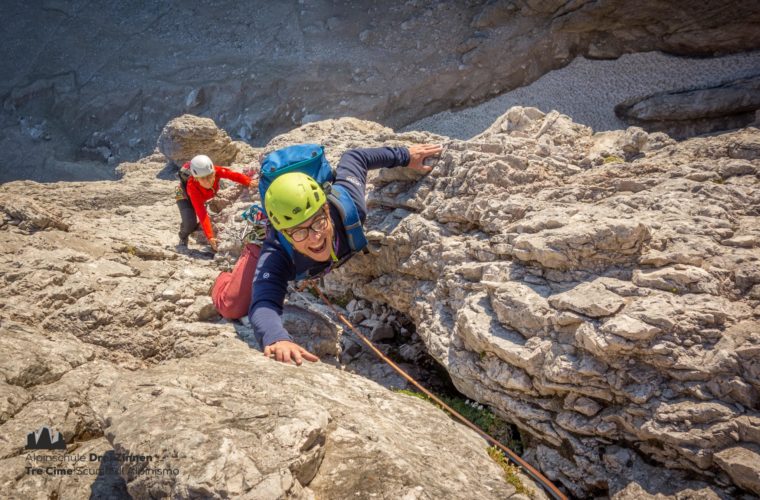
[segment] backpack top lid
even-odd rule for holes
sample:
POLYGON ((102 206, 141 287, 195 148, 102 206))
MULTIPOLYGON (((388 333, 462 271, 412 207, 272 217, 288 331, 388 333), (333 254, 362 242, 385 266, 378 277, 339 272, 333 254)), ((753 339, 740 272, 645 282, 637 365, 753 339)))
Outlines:
POLYGON ((324 148, 317 144, 300 144, 279 149, 267 155, 262 162, 259 181, 259 190, 260 198, 263 204, 266 192, 274 179, 286 173, 295 172, 301 172, 313 178, 318 184, 324 188, 326 183, 332 182, 334 173, 324 154, 324 148))

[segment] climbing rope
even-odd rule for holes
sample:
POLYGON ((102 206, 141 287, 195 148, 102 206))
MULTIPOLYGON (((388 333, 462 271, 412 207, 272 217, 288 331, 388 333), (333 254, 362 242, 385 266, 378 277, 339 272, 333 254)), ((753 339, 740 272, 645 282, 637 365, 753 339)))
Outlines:
POLYGON ((462 423, 476 432, 487 441, 501 450, 511 461, 542 486, 555 500, 567 500, 566 496, 550 481, 537 470, 510 449, 475 425, 424 387, 386 356, 365 336, 354 327, 352 323, 345 318, 325 296, 314 280, 308 280, 296 289, 290 288, 297 292, 310 287, 314 288, 322 300, 340 320, 344 324, 366 345, 381 359, 393 368, 396 372, 462 423))

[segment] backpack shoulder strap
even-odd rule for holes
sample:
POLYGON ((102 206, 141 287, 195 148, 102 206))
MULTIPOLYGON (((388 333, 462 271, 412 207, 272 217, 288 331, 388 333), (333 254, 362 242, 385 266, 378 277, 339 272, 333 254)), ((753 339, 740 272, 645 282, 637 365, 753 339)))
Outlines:
MULTIPOLYGON (((355 203, 346 189, 340 186, 333 185, 327 195, 328 200, 336 207, 340 215, 347 237, 351 251, 350 254, 344 257, 337 266, 332 266, 318 274, 313 276, 306 271, 298 274, 294 280, 299 281, 305 279, 312 279, 323 275, 331 270, 340 266, 353 255, 366 249, 368 244, 355 203)), ((294 259, 294 250, 292 246, 279 231, 277 233, 279 240, 282 245, 286 250, 291 258, 294 259)))
POLYGON ((291 244, 280 231, 276 231, 277 236, 280 243, 286 251, 290 257, 291 261, 294 261, 294 250, 291 244))
POLYGON ((331 191, 327 196, 330 201, 335 205, 339 212, 348 237, 349 245, 353 254, 366 248, 368 244, 363 229, 356 206, 346 189, 339 185, 333 185, 331 191))

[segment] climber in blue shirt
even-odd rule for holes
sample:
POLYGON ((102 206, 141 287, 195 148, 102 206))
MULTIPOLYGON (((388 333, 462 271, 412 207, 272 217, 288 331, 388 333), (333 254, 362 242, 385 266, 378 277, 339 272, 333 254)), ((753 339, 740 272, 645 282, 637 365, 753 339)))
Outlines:
MULTIPOLYGON (((339 210, 326 196, 322 188, 308 175, 298 172, 290 172, 277 177, 267 189, 264 202, 268 216, 274 230, 279 231, 293 247, 292 256, 279 240, 274 231, 270 231, 261 251, 253 282, 253 295, 248 315, 256 336, 261 341, 265 355, 287 364, 292 360, 299 366, 303 359, 314 362, 319 358, 296 344, 283 326, 281 318, 288 282, 302 276, 312 277, 329 270, 351 256, 352 252, 339 210)), ((433 168, 422 163, 427 158, 442 153, 442 146, 426 144, 408 147, 388 147, 350 150, 343 154, 338 164, 333 186, 343 186, 354 203, 362 225, 366 218, 365 192, 368 169, 406 167, 426 174, 433 168)))

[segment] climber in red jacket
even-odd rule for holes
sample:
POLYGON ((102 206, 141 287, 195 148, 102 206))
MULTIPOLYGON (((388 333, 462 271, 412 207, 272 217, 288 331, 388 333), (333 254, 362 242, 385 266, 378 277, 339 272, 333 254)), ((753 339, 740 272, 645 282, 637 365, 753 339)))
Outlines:
POLYGON ((224 178, 249 187, 253 184, 253 180, 248 176, 220 166, 214 166, 210 158, 205 155, 197 155, 180 169, 180 184, 177 188, 176 193, 177 204, 182 218, 179 234, 179 245, 186 247, 188 243, 188 237, 200 224, 206 236, 213 251, 217 252, 218 246, 206 208, 204 204, 218 193, 220 179, 224 178))

